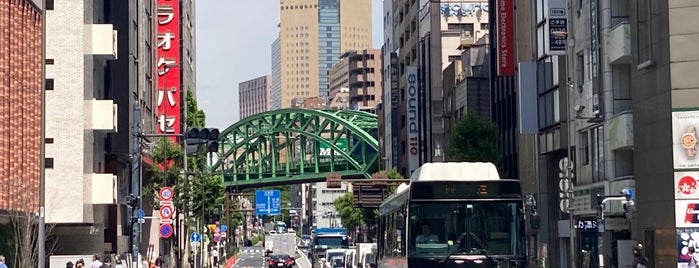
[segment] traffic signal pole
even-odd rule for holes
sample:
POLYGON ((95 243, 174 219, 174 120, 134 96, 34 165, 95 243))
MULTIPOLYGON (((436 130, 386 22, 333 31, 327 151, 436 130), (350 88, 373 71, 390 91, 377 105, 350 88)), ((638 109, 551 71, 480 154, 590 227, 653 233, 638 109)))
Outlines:
POLYGON ((607 201, 630 201, 633 197, 633 193, 630 189, 625 189, 621 191, 621 195, 614 195, 606 196, 597 194, 596 198, 597 202, 597 217, 598 239, 598 263, 600 268, 605 267, 604 260, 604 256, 603 247, 604 243, 603 239, 604 231, 604 206, 607 201))
POLYGON ((135 104, 133 112, 132 131, 133 145, 131 159, 131 193, 128 197, 128 204, 131 210, 131 240, 132 248, 131 250, 133 267, 138 267, 140 238, 140 226, 138 223, 138 210, 140 209, 141 185, 140 171, 141 165, 140 126, 141 116, 141 110, 139 104, 135 104))

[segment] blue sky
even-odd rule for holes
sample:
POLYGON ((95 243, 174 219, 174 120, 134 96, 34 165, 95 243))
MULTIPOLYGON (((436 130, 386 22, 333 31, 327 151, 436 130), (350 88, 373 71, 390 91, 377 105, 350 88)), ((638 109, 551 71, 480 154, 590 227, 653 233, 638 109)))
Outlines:
MULTIPOLYGON (((219 128, 223 130, 238 120, 238 83, 271 73, 271 44, 277 36, 279 19, 279 0, 239 1, 197 1, 196 12, 196 76, 197 94, 199 107, 205 111, 207 118, 207 126, 219 128)), ((373 44, 375 48, 380 48, 382 41, 382 0, 372 0, 373 32, 373 44)))

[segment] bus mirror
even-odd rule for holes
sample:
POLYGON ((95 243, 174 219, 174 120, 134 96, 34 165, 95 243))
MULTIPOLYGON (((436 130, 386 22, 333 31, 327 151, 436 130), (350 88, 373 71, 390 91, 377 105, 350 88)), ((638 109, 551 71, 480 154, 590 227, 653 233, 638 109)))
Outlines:
POLYGON ((533 229, 539 229, 540 225, 540 215, 536 212, 534 212, 530 214, 530 227, 533 229))

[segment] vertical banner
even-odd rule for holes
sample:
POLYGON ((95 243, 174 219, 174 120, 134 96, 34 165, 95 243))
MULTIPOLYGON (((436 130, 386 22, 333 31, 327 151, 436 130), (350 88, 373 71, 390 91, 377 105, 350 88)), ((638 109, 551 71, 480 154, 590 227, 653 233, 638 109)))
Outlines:
POLYGON ((496 19, 497 25, 497 43, 498 71, 498 75, 503 76, 514 76, 515 67, 514 28, 514 0, 497 0, 497 15, 496 19))
MULTIPOLYGON (((180 53, 179 8, 179 1, 163 0, 158 0, 157 15, 157 87, 158 134, 177 134, 181 133, 180 126, 180 103, 181 99, 180 88, 180 53)), ((177 137, 171 137, 173 141, 177 141, 177 137)))
POLYGON ((566 0, 548 0, 547 3, 548 17, 546 27, 546 53, 548 55, 566 55, 566 46, 568 33, 567 24, 567 19, 566 0))
POLYGON ((399 163, 400 154, 399 151, 399 120, 400 116, 398 107, 399 103, 399 77, 398 75, 399 61, 397 53, 390 53, 390 79, 391 119, 391 166, 400 170, 399 163))
POLYGON ((408 170, 410 174, 419 167, 420 148, 419 131, 419 117, 420 119, 418 100, 418 70, 417 66, 406 66, 405 79, 406 77, 406 116, 407 122, 406 126, 407 132, 407 147, 408 170))

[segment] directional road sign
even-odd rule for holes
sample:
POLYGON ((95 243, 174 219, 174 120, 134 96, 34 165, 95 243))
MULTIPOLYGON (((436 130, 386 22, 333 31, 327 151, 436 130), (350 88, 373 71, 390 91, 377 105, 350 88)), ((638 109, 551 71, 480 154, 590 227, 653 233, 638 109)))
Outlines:
POLYGON ((280 190, 256 190, 255 207, 255 211, 257 215, 281 215, 281 201, 280 190))
POLYGON ((145 217, 145 211, 141 209, 139 209, 138 212, 138 219, 144 219, 145 217))
POLYGON ((170 224, 161 224, 159 230, 160 236, 163 238, 168 238, 172 236, 174 230, 172 225, 170 224))
POLYGON ((170 206, 162 206, 159 211, 159 212, 161 219, 169 219, 172 217, 173 213, 173 208, 170 206))
POLYGON ((198 232, 195 232, 191 233, 190 237, 190 241, 193 242, 200 242, 201 240, 201 234, 198 233, 198 232))
POLYGON ((168 201, 172 200, 173 196, 173 192, 171 188, 169 187, 162 187, 160 190, 159 194, 160 200, 168 201))
POLYGON ((221 232, 226 232, 227 230, 227 225, 223 224, 221 224, 220 227, 219 226, 221 232))

